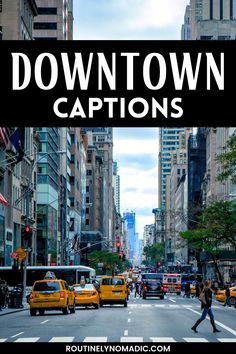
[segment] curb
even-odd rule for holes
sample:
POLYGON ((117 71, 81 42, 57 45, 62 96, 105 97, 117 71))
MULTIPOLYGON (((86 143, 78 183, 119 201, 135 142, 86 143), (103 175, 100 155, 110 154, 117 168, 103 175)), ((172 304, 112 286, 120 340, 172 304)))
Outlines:
POLYGON ((28 310, 28 308, 19 308, 21 309, 17 309, 10 311, 4 312, 4 308, 0 313, 0 316, 9 315, 10 314, 19 312, 28 310))

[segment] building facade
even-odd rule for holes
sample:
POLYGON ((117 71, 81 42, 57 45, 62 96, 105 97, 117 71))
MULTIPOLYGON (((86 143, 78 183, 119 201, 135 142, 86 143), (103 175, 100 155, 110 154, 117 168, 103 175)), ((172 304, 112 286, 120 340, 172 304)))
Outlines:
POLYGON ((6 0, 0 0, 0 31, 1 39, 6 40, 33 40, 33 23, 34 19, 38 14, 37 4, 35 0, 16 0, 12 1, 6 0))
POLYGON ((38 14, 34 20, 34 38, 37 40, 67 40, 73 38, 73 25, 72 27, 73 19, 73 4, 72 0, 36 0, 37 5, 38 9, 38 14))

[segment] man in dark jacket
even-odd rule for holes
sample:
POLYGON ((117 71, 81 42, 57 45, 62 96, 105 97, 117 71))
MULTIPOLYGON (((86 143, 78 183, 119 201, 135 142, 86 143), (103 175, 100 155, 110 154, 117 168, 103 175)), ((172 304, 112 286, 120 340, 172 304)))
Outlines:
POLYGON ((198 333, 197 328, 198 325, 205 319, 207 314, 209 315, 211 324, 213 328, 213 333, 220 332, 222 332, 221 331, 217 329, 214 320, 214 316, 211 308, 212 304, 212 294, 213 292, 211 288, 211 282, 207 280, 207 281, 204 282, 204 286, 203 290, 205 297, 204 301, 201 302, 202 315, 201 316, 194 325, 191 329, 196 333, 198 333))
POLYGON ((226 296, 225 301, 223 306, 225 307, 227 304, 230 308, 231 306, 229 301, 230 299, 230 290, 229 286, 226 286, 225 293, 226 296))

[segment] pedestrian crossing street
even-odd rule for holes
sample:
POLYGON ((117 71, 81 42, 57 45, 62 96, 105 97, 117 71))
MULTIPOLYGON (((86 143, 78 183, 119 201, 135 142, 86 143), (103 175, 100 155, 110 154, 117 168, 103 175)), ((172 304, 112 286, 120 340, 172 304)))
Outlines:
MULTIPOLYGON (((202 338, 198 337, 185 337, 181 338, 167 337, 151 337, 143 338, 145 337, 140 337, 122 336, 118 342, 129 343, 138 343, 147 342, 160 343, 183 342, 211 342, 202 336, 202 338)), ((21 337, 14 340, 11 338, 0 338, 0 343, 7 342, 27 343, 40 342, 60 342, 64 343, 79 342, 75 337, 53 337, 46 341, 42 338, 38 337, 21 337)), ((104 342, 113 343, 109 341, 109 337, 86 337, 78 343, 106 343, 104 342)), ((236 337, 232 338, 215 338, 215 342, 220 342, 224 343, 229 342, 236 342, 236 337)))

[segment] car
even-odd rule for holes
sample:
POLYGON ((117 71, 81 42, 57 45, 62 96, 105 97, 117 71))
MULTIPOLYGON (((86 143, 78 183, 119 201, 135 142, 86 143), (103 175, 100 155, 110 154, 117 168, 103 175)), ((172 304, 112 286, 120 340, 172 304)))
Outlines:
POLYGON ((154 279, 150 279, 143 282, 143 284, 141 294, 144 300, 145 299, 148 297, 160 297, 161 300, 165 299, 164 298, 164 289, 161 282, 154 279))
POLYGON ((29 301, 30 307, 30 316, 36 316, 38 310, 40 316, 44 314, 45 310, 61 310, 65 315, 69 313, 75 313, 75 296, 73 290, 69 286, 66 281, 57 279, 43 279, 35 282, 32 288, 29 301))
POLYGON ((126 283, 126 279, 122 276, 104 276, 100 281, 100 287, 99 291, 100 297, 100 305, 102 308, 104 304, 123 304, 125 308, 126 306, 127 308, 127 303, 128 291, 126 283))
MULTIPOLYGON (((235 306, 236 304, 236 286, 232 287, 230 287, 230 296, 229 303, 231 306, 235 306)), ((226 297, 225 292, 225 290, 218 290, 216 296, 216 300, 220 302, 224 302, 226 297)))
POLYGON ((78 306, 92 306, 96 309, 98 309, 99 308, 100 298, 99 294, 94 285, 92 284, 75 284, 73 285, 75 296, 75 305, 78 306))

